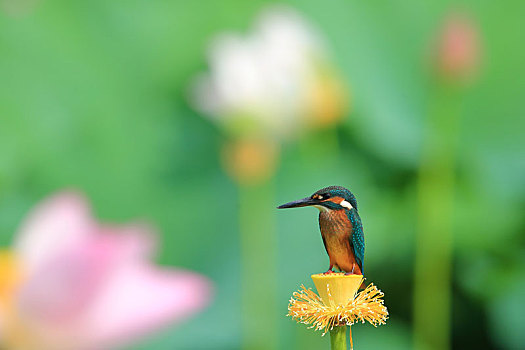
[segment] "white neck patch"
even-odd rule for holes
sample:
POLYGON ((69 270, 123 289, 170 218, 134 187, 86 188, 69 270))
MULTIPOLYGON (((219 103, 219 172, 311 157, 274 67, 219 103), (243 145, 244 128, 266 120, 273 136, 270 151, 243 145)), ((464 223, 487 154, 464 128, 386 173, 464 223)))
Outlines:
POLYGON ((329 209, 321 205, 314 205, 315 208, 316 206, 317 210, 318 208, 320 212, 328 212, 329 210, 329 209))
POLYGON ((353 208, 351 204, 348 201, 344 200, 339 204, 343 207, 348 209, 349 210, 353 208))

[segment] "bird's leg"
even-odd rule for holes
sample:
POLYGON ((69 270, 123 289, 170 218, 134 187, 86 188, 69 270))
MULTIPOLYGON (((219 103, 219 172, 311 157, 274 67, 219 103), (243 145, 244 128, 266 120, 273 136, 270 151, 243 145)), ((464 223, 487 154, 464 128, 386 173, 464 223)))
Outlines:
POLYGON ((328 271, 327 271, 323 274, 329 274, 334 273, 332 269, 333 268, 333 264, 332 263, 329 267, 328 271))
POLYGON ((346 275, 353 275, 354 273, 355 268, 355 264, 352 264, 352 268, 351 272, 348 272, 344 274, 346 275))

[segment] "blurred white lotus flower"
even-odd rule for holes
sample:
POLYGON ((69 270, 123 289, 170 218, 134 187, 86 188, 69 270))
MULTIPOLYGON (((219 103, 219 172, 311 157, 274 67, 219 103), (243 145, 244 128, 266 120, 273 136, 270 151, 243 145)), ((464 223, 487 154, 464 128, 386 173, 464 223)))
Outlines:
POLYGON ((101 225, 93 219, 85 200, 76 193, 61 193, 49 199, 38 206, 23 225, 18 235, 12 252, 0 254, 0 348, 12 350, 47 350, 108 349, 128 343, 158 328, 185 318, 204 307, 209 301, 210 283, 206 278, 191 272, 155 266, 149 261, 155 245, 154 236, 146 229, 137 225, 119 226, 101 225))
POLYGON ((284 6, 276 6, 262 12, 256 22, 254 29, 250 34, 242 36, 235 33, 223 33, 214 38, 209 50, 209 73, 198 76, 194 82, 192 92, 193 103, 198 109, 212 117, 225 128, 234 133, 260 133, 281 136, 289 135, 310 125, 331 123, 343 114, 346 105, 345 94, 342 84, 334 69, 322 39, 309 22, 292 9, 284 6))

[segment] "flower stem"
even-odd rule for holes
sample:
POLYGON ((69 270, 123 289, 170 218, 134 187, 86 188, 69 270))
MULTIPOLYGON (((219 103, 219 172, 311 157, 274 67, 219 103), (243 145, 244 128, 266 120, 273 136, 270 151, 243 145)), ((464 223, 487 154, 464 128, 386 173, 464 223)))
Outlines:
POLYGON ((242 303, 243 349, 277 349, 278 331, 276 323, 278 316, 276 294, 276 239, 274 217, 274 200, 273 195, 274 191, 273 182, 271 180, 256 184, 240 184, 239 189, 239 216, 241 252, 242 303))
POLYGON ((350 350, 353 350, 353 344, 352 335, 351 326, 348 326, 349 334, 350 346, 350 350))
POLYGON ((453 237, 453 214, 455 175, 455 166, 461 114, 461 91, 447 86, 438 86, 432 97, 420 168, 418 176, 418 230, 416 238, 414 297, 414 335, 417 348, 426 347, 435 350, 445 350, 450 348, 450 325, 453 237))
POLYGON ((337 326, 330 330, 331 350, 345 350, 347 349, 346 344, 346 326, 337 326))

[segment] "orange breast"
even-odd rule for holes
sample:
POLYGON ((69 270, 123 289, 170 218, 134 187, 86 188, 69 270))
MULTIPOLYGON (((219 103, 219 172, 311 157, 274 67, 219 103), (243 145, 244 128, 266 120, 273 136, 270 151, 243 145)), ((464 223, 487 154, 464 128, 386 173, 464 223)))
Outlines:
POLYGON ((319 222, 324 244, 330 259, 330 264, 346 272, 350 272, 354 269, 354 273, 361 273, 359 268, 356 262, 354 254, 351 247, 350 242, 352 231, 352 225, 350 221, 343 210, 332 210, 320 212, 319 222))

